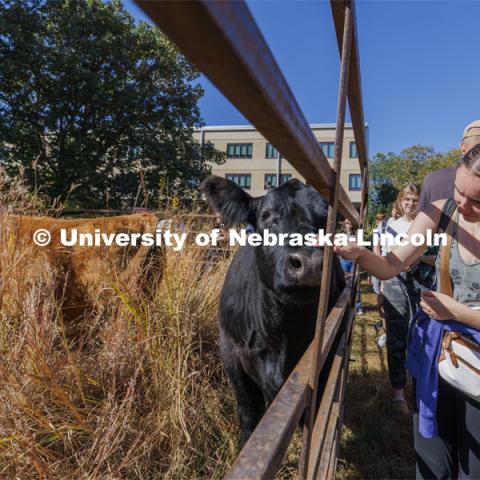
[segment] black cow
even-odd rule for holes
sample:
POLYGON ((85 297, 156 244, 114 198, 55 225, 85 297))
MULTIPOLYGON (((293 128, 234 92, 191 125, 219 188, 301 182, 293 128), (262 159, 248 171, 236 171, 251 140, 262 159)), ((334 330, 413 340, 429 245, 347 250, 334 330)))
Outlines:
MULTIPOLYGON (((265 411, 266 404, 271 402, 313 338, 319 295, 323 255, 323 249, 314 247, 266 246, 241 246, 235 256, 228 271, 222 291, 219 312, 220 338, 220 351, 228 377, 235 391, 241 428, 241 446, 247 440, 265 411)), ((326 227, 328 203, 319 193, 296 180, 292 180, 269 192, 264 197, 253 198, 231 181, 217 177, 210 177, 202 183, 201 188, 210 206, 222 215, 226 224, 231 226, 249 223, 260 233, 266 229, 274 233, 315 233, 326 227)), ((333 266, 330 288, 329 309, 333 306, 345 285, 343 273, 339 261, 335 256, 333 266)))

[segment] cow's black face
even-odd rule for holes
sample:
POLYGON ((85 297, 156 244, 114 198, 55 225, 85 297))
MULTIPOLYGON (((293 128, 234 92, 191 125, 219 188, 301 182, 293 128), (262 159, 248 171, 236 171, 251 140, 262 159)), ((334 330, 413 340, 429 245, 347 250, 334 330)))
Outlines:
MULTIPOLYGON (((328 209, 328 203, 319 193, 296 180, 292 180, 269 192, 263 197, 253 198, 231 181, 218 177, 210 177, 202 183, 201 187, 211 207, 222 215, 224 222, 231 226, 249 223, 254 226, 257 233, 261 233, 267 230, 275 235, 297 233, 304 235, 308 233, 317 233, 319 229, 325 228, 328 209)), ((288 241, 285 246, 262 246, 254 249, 262 280, 270 288, 285 291, 299 287, 318 287, 320 283, 321 271, 323 259, 323 248, 288 246, 288 241)))

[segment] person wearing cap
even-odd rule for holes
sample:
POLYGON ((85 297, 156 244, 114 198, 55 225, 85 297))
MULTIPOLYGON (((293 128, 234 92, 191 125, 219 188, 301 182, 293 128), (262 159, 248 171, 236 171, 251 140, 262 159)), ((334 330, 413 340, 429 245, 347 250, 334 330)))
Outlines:
MULTIPOLYGON (((454 191, 454 182, 457 165, 439 170, 431 173, 426 176, 423 183, 418 205, 418 211, 422 211, 434 201, 453 197, 454 191)), ((464 155, 476 145, 480 143, 480 120, 475 120, 465 127, 460 148, 464 155)))
MULTIPOLYGON (((334 253, 356 262, 369 273, 387 281, 402 272, 421 256, 426 245, 428 233, 444 233, 452 221, 451 240, 448 253, 450 277, 453 295, 448 295, 438 290, 426 290, 421 293, 420 305, 422 309, 415 318, 409 337, 407 362, 406 366, 415 379, 414 439, 417 464, 416 479, 480 479, 480 402, 469 397, 439 376, 438 365, 444 331, 452 330, 460 332, 480 344, 480 311, 471 303, 480 301, 480 143, 464 154, 456 172, 454 198, 437 200, 416 215, 408 230, 408 242, 395 248, 384 258, 353 242, 345 246, 334 246, 334 253), (420 245, 411 241, 418 233, 424 239, 420 245)), ((440 258, 436 258, 437 272, 440 266, 440 258)))

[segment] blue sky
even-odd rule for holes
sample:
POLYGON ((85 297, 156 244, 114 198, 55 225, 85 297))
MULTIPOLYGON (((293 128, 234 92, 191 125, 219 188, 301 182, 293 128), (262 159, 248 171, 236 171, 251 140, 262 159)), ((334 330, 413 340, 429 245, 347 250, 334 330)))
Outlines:
MULTIPOLYGON (((399 1, 357 0, 357 20, 365 118, 369 125, 369 152, 371 156, 378 152, 398 151, 414 144, 432 145, 438 152, 458 147, 464 125, 480 117, 480 67, 479 40, 480 1, 447 0, 399 1)), ((333 123, 336 117, 337 87, 339 71, 339 59, 330 7, 327 1, 256 0, 247 2, 261 30, 309 122, 314 123, 333 123)), ((246 120, 203 75, 199 80, 206 92, 200 103, 202 115, 207 125, 234 124, 247 124, 246 120)), ((124 0, 125 8, 137 19, 146 19, 132 0, 124 0)))

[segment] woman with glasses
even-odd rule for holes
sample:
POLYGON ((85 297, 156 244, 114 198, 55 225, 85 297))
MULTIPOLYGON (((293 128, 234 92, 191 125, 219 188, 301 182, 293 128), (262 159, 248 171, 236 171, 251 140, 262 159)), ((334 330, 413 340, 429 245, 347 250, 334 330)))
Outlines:
MULTIPOLYGON (((383 285, 384 303, 384 312, 387 334, 387 354, 389 377, 393 390, 392 409, 394 413, 407 414, 408 409, 404 393, 404 389, 406 382, 405 362, 408 330, 411 320, 418 309, 420 300, 420 285, 409 272, 405 271, 388 280, 384 281, 383 285)), ((406 233, 415 218, 420 191, 416 185, 409 183, 402 188, 398 196, 397 201, 403 212, 402 216, 390 222, 386 229, 386 233, 395 236, 406 233)), ((393 246, 386 247, 386 253, 392 250, 393 246)))

